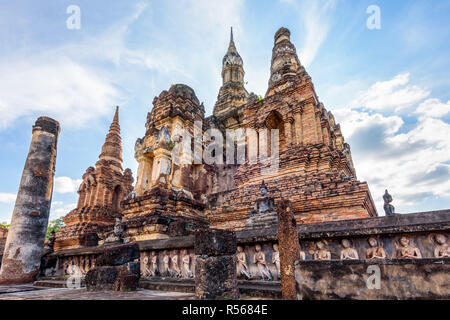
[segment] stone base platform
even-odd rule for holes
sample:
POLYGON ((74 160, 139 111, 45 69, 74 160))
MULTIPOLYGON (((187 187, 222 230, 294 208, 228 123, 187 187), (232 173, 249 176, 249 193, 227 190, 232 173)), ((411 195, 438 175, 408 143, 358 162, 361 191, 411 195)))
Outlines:
MULTIPOLYGON (((278 281, 255 281, 239 280, 238 285, 241 296, 260 297, 270 299, 281 299, 281 283, 278 281)), ((193 279, 184 279, 162 278, 155 277, 157 278, 145 279, 141 279, 139 283, 140 288, 151 290, 172 291, 174 292, 195 293, 195 283, 193 279)))
POLYGON ((26 286, 30 289, 25 291, 25 287, 20 286, 9 287, 10 293, 0 293, 0 300, 85 300, 89 301, 94 300, 193 300, 195 295, 188 293, 173 292, 163 291, 157 291, 141 289, 133 292, 116 292, 112 291, 106 292, 89 292, 84 288, 77 289, 57 288, 37 288, 30 284, 26 286))

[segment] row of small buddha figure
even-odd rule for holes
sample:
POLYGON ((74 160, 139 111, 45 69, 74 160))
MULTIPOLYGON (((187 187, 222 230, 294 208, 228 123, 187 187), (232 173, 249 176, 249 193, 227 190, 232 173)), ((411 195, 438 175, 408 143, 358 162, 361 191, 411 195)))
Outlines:
MULTIPOLYGON (((247 256, 244 250, 241 246, 237 246, 237 273, 238 277, 244 277, 248 279, 252 279, 256 276, 264 280, 273 280, 273 276, 270 270, 269 265, 266 259, 266 254, 261 248, 261 244, 256 244, 252 260, 253 264, 257 266, 258 274, 253 276, 247 263, 247 256)), ((418 259, 422 258, 422 254, 418 248, 412 244, 410 239, 405 236, 398 238, 397 248, 394 252, 392 258, 395 259, 418 259)), ((434 252, 434 258, 443 258, 450 257, 450 247, 447 242, 447 237, 442 234, 435 234, 430 237, 435 244, 434 252)), ((387 255, 385 249, 379 245, 379 241, 374 237, 371 237, 367 240, 369 245, 365 252, 365 259, 386 259, 387 255)), ((340 260, 358 260, 360 258, 356 249, 352 247, 352 243, 348 238, 341 241, 342 250, 340 252, 340 260)), ((313 260, 331 260, 331 252, 326 246, 325 241, 320 240, 315 245, 315 249, 312 254, 313 260)), ((278 280, 280 277, 280 260, 278 244, 273 244, 273 249, 271 262, 275 266, 278 280)), ((300 260, 306 260, 306 255, 304 251, 300 251, 300 260)))
MULTIPOLYGON (((393 253, 391 259, 418 259, 422 258, 422 254, 419 248, 415 246, 409 238, 405 236, 401 236, 395 244, 397 248, 393 253)), ((450 257, 450 248, 447 242, 447 237, 442 234, 435 234, 430 236, 435 245, 432 258, 445 258, 450 257)), ((367 240, 369 245, 365 252, 365 259, 386 259, 387 255, 385 249, 380 245, 378 240, 374 237, 371 237, 367 240)), ((356 249, 352 247, 352 242, 348 239, 343 239, 341 242, 342 249, 340 253, 340 260, 358 260, 360 258, 356 249)), ((324 241, 318 241, 316 244, 316 248, 313 255, 313 260, 331 260, 331 253, 324 241)), ((304 261, 304 252, 302 258, 304 261)))
POLYGON ((65 258, 64 259, 62 264, 63 274, 66 275, 70 275, 76 273, 81 272, 81 274, 86 274, 87 272, 95 267, 95 256, 93 255, 83 255, 79 256, 72 256, 65 258))
POLYGON ((149 253, 144 253, 142 261, 142 270, 141 272, 143 277, 153 277, 157 276, 177 278, 193 278, 193 260, 191 256, 186 249, 180 251, 176 250, 169 251, 164 249, 162 256, 162 269, 159 265, 159 257, 156 251, 153 251, 149 253))

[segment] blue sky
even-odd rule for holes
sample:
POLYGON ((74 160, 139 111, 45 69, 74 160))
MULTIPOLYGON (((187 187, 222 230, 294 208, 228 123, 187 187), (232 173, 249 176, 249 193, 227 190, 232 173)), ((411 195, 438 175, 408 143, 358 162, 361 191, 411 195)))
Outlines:
POLYGON ((152 109, 152 98, 175 83, 186 83, 194 89, 200 101, 204 102, 207 114, 211 113, 221 82, 221 61, 229 42, 229 27, 233 26, 236 46, 243 59, 248 91, 263 95, 267 88, 274 32, 281 26, 289 28, 300 59, 313 79, 317 93, 327 109, 332 111, 341 125, 346 140, 350 143, 358 178, 368 182, 379 213, 383 214, 381 197, 385 188, 389 189, 398 212, 414 212, 450 208, 450 26, 447 21, 450 11, 450 1, 311 0, 303 1, 212 1, 208 0, 148 1, 46 1, 2 0, 0 7, 0 221, 9 221, 31 137, 31 126, 39 115, 49 115, 60 121, 62 128, 58 148, 55 188, 52 207, 52 218, 62 216, 75 206, 77 199, 76 189, 86 168, 96 162, 116 105, 120 105, 120 122, 122 129, 124 166, 136 172, 137 164, 133 156, 135 139, 144 135, 146 114, 152 109), (65 11, 69 5, 79 5, 81 12, 81 29, 71 31, 65 26, 69 15, 65 11), (365 24, 370 15, 365 12, 369 5, 378 5, 381 11, 381 30, 369 30, 365 24))

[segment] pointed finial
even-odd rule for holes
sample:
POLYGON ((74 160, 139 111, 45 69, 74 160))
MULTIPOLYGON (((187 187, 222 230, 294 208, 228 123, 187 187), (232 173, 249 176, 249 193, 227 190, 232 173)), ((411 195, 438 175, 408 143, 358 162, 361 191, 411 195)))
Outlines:
POLYGON ((231 26, 230 37, 230 41, 229 45, 228 52, 232 51, 236 51, 236 47, 235 47, 233 35, 233 30, 231 26))
POLYGON ((122 152, 120 131, 119 118, 119 108, 117 105, 115 112, 113 120, 109 128, 109 131, 106 136, 105 141, 102 147, 102 151, 99 156, 99 160, 96 164, 96 166, 101 165, 105 165, 105 160, 110 162, 112 168, 122 173, 122 152))
POLYGON ((116 109, 113 120, 113 123, 118 123, 119 119, 118 116, 119 118, 119 113, 118 115, 119 110, 119 106, 116 106, 116 109))

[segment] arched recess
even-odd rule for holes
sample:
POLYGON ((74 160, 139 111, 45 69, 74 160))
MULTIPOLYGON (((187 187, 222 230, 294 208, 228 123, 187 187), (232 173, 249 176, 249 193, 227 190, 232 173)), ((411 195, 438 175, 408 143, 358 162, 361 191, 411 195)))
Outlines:
POLYGON ((274 129, 278 129, 279 135, 279 152, 280 152, 284 151, 286 147, 285 128, 282 116, 281 115, 278 111, 273 110, 270 113, 267 117, 265 121, 265 125, 268 130, 267 136, 268 146, 268 152, 270 156, 271 154, 271 130, 274 129))
POLYGON ((122 199, 122 189, 120 185, 116 185, 113 191, 112 202, 112 208, 114 212, 119 212, 120 210, 120 203, 122 199))

